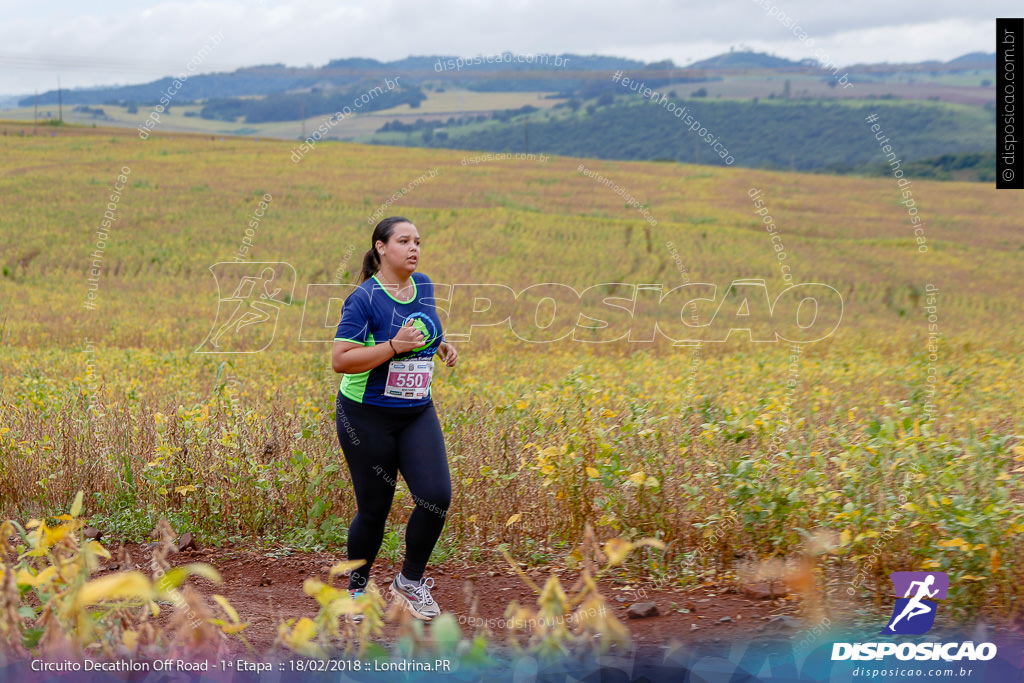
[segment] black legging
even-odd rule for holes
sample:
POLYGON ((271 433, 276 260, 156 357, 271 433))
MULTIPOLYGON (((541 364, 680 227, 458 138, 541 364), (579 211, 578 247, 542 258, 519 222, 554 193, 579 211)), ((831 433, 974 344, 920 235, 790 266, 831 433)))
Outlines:
POLYGON ((358 508, 348 533, 348 558, 366 560, 366 564, 352 571, 349 581, 349 589, 363 589, 367 583, 372 565, 382 543, 387 519, 391 508, 398 471, 402 474, 416 505, 406 527, 406 554, 401 574, 416 582, 423 576, 431 553, 441 533, 451 499, 451 485, 446 453, 441 427, 432 401, 425 406, 386 408, 357 403, 345 397, 339 391, 336 403, 336 423, 339 440, 350 471, 358 508))

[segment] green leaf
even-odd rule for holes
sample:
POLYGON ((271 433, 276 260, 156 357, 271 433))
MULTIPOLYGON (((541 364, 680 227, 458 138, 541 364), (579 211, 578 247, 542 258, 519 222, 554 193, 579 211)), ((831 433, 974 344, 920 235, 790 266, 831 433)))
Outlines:
POLYGON ((38 644, 44 632, 44 628, 33 628, 31 629, 26 629, 23 634, 22 639, 22 643, 25 649, 30 650, 34 649, 38 644))
POLYGON ((435 643, 439 654, 449 654, 454 652, 459 642, 461 636, 461 632, 456 622, 455 618, 451 613, 445 612, 435 618, 431 621, 430 628, 431 634, 435 643))

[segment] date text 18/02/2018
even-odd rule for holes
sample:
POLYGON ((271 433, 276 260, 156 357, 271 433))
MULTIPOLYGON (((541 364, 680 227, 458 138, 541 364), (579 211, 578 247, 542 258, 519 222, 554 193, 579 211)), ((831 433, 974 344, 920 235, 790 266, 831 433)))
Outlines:
POLYGON ((298 659, 282 662, 289 671, 317 671, 321 672, 342 671, 452 671, 451 661, 447 659, 437 659, 432 662, 428 661, 403 660, 387 661, 374 660, 370 661, 337 659, 325 660, 311 660, 298 659))

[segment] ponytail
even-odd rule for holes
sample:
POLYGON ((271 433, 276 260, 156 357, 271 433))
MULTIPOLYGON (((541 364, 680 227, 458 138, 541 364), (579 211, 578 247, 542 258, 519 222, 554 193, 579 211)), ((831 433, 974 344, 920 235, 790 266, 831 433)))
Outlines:
POLYGON ((376 248, 377 240, 387 244, 393 232, 395 224, 412 222, 402 216, 393 216, 381 220, 375 227, 371 237, 371 247, 364 255, 363 260, 360 284, 370 279, 380 269, 380 256, 376 248))
POLYGON ((367 281, 379 270, 380 264, 380 256, 375 247, 371 247, 365 254, 363 258, 361 278, 360 283, 367 281))

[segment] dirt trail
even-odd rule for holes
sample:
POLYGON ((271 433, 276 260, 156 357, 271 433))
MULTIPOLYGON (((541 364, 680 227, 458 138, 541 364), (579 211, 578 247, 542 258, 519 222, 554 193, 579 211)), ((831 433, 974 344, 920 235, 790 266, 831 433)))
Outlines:
MULTIPOLYGON (((689 590, 656 590, 649 585, 635 584, 628 590, 608 579, 597 582, 615 616, 627 627, 636 647, 644 652, 659 653, 672 641, 688 642, 742 639, 771 633, 794 634, 796 605, 787 600, 756 599, 729 587, 704 586, 689 590), (633 602, 654 602, 659 614, 641 619, 629 619, 626 611, 633 602)), ((208 598, 215 593, 224 595, 249 625, 244 635, 260 654, 268 652, 277 634, 278 623, 289 618, 313 617, 319 609, 315 600, 304 593, 301 585, 309 577, 326 581, 330 567, 345 558, 337 554, 304 552, 278 553, 264 550, 213 548, 179 552, 168 557, 173 565, 203 562, 216 568, 224 580, 219 586, 196 576, 187 581, 208 598)), ((465 565, 449 563, 428 568, 428 575, 434 578, 433 596, 443 610, 455 615, 466 638, 474 633, 465 596, 465 583, 470 581, 478 598, 478 618, 488 620, 496 640, 504 641, 506 630, 497 623, 511 600, 536 608, 536 595, 507 565, 465 565)), ((150 573, 151 548, 127 543, 134 567, 150 573)), ((374 564, 373 579, 380 585, 387 585, 401 567, 380 559, 374 564)), ((549 577, 550 569, 535 569, 525 572, 539 586, 549 577)), ((558 575, 567 591, 579 575, 562 570, 558 575)), ((389 623, 385 625, 384 642, 394 642, 398 624, 389 623)), ((116 559, 117 542, 107 544, 116 559)), ((237 653, 242 656, 245 650, 239 643, 237 653)), ((345 577, 338 577, 334 584, 341 585, 345 577)))

